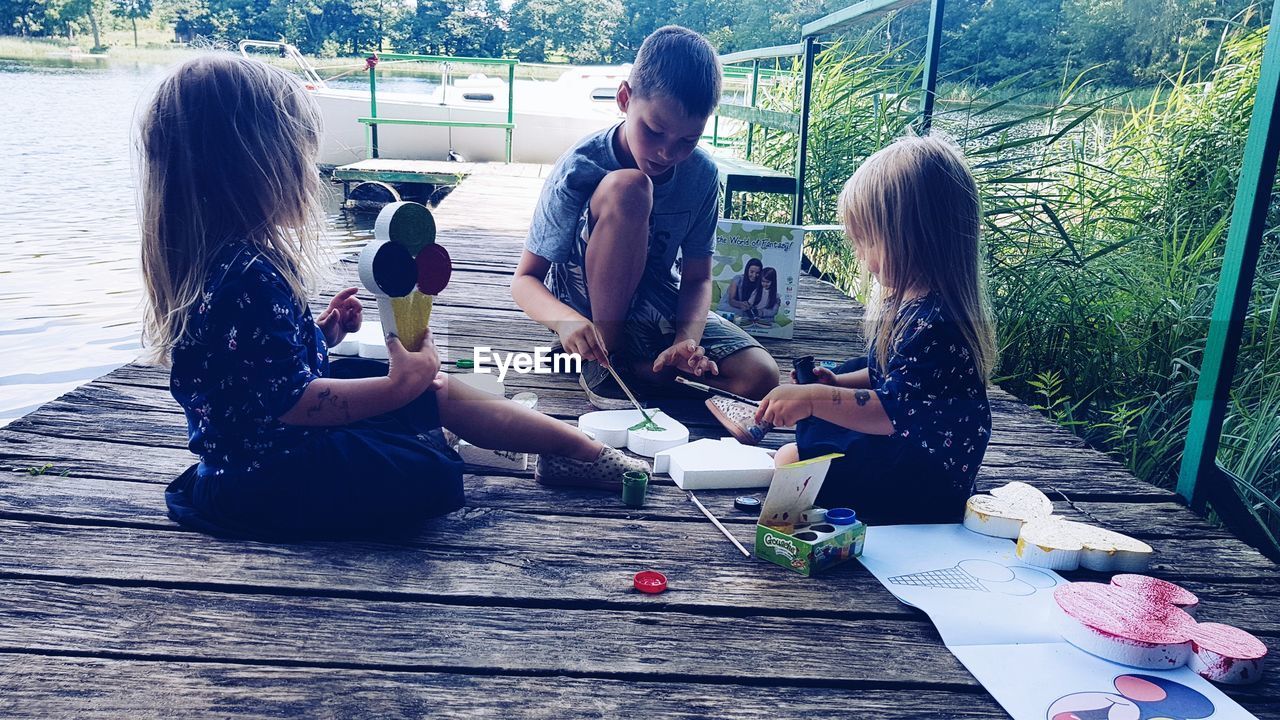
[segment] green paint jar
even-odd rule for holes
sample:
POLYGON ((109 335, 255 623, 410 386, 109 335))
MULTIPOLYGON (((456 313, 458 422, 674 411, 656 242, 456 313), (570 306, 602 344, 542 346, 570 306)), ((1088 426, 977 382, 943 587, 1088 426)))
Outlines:
POLYGON ((622 487, 622 502, 629 507, 642 507, 644 504, 649 477, 648 473, 641 471, 629 471, 623 474, 622 487))

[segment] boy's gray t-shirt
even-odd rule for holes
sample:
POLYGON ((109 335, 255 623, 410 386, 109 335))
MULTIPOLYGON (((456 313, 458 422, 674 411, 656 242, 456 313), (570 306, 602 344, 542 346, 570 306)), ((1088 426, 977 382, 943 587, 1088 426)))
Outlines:
MULTIPOLYGON (((566 273, 585 274, 580 236, 584 212, 593 193, 607 173, 624 168, 613 150, 613 139, 621 124, 586 137, 557 161, 541 192, 524 249, 551 261, 553 265, 547 283, 558 298, 586 317, 591 318, 588 298, 571 290, 572 284, 563 281, 566 273)), ((674 308, 673 298, 678 292, 678 278, 673 269, 678 253, 687 258, 711 257, 715 250, 715 229, 718 216, 718 173, 714 162, 702 148, 696 148, 689 158, 675 166, 672 178, 654 186, 654 203, 649 222, 648 250, 644 275, 637 290, 637 296, 648 296, 657 306, 674 308)))

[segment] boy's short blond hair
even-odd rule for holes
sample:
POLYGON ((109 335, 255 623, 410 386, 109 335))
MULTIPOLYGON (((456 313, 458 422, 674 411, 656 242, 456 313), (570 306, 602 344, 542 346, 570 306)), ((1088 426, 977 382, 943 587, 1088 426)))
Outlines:
POLYGON ((647 99, 663 95, 676 100, 690 117, 708 118, 718 105, 721 94, 721 66, 715 48, 701 35, 684 27, 669 25, 656 30, 643 41, 629 75, 628 83, 634 96, 647 99))

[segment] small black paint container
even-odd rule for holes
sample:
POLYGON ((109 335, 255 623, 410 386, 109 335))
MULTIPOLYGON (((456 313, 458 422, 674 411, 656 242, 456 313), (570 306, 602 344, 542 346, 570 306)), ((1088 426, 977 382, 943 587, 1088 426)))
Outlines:
POLYGON ((793 360, 793 367, 795 371, 797 384, 810 384, 815 383, 817 379, 814 373, 815 359, 813 356, 803 356, 793 360))

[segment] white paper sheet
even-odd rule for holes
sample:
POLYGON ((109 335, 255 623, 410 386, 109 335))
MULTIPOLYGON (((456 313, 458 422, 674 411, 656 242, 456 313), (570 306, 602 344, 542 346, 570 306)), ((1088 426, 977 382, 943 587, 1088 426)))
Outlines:
POLYGON ((1062 616, 1053 599, 1053 588, 1066 581, 1050 570, 1028 566, 1017 560, 1012 541, 979 535, 957 525, 870 526, 861 561, 894 596, 928 614, 950 650, 1015 719, 1053 720, 1094 715, 1082 712, 1112 708, 1109 714, 1096 714, 1109 720, 1138 720, 1142 718, 1220 719, 1254 717, 1214 686, 1185 667, 1166 672, 1129 668, 1089 654, 1062 640, 1056 628, 1062 616))

